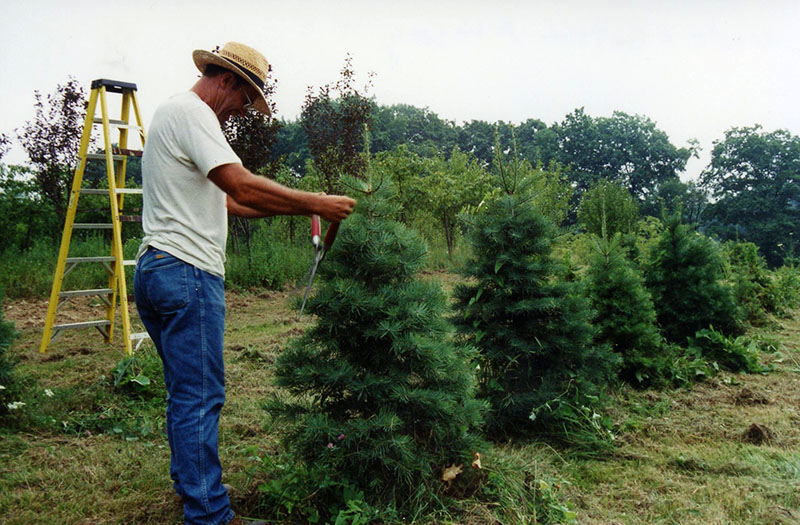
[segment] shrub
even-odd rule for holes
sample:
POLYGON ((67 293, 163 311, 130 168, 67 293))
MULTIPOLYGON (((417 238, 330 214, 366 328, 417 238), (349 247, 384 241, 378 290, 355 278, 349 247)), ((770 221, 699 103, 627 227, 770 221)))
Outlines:
POLYGON ((313 253, 304 227, 301 242, 291 243, 283 233, 281 223, 262 223, 253 235, 249 246, 244 246, 239 254, 234 250, 228 250, 226 266, 226 281, 232 289, 246 290, 256 288, 280 289, 301 279, 307 272, 313 253))
POLYGON ((111 380, 118 393, 123 393, 138 398, 156 398, 161 399, 163 395, 163 390, 154 386, 160 383, 163 376, 163 370, 162 363, 153 344, 146 344, 132 356, 124 358, 117 363, 111 373, 111 380))
MULTIPOLYGON (((42 237, 32 241, 31 246, 25 250, 12 246, 4 249, 0 254, 0 262, 4 271, 0 273, 0 287, 5 289, 7 296, 12 298, 29 297, 48 297, 51 291, 59 252, 59 244, 51 239, 42 237)), ((101 264, 80 264, 65 276, 62 290, 91 289, 108 286, 108 274, 101 264)), ((88 235, 75 235, 70 244, 69 257, 79 257, 108 255, 112 252, 110 238, 101 234, 92 233, 88 235)), ((129 238, 122 247, 125 259, 133 259, 140 243, 139 238, 129 238)), ((133 266, 127 266, 126 271, 127 284, 132 291, 133 275, 133 266)))
POLYGON ((774 290, 776 302, 780 312, 785 314, 785 310, 792 309, 800 307, 800 267, 792 265, 785 265, 773 271, 775 282, 774 290))
POLYGON ((0 262, 3 266, 3 272, 0 272, 0 284, 9 298, 32 297, 43 297, 48 295, 51 289, 58 253, 58 249, 51 239, 41 239, 34 242, 31 248, 24 250, 13 247, 6 248, 0 255, 0 262))
POLYGON ((10 420, 14 419, 14 411, 22 407, 21 403, 20 394, 22 390, 22 386, 16 377, 14 369, 16 362, 7 354, 16 335, 13 323, 4 321, 2 302, 2 291, 0 288, 0 422, 6 424, 6 419, 10 420))

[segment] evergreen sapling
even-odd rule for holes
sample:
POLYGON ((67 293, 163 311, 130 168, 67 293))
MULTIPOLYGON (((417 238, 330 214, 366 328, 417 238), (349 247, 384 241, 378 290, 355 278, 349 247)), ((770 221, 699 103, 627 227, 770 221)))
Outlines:
POLYGON ((753 325, 763 325, 768 321, 767 313, 778 313, 780 308, 776 286, 767 267, 766 261, 760 254, 756 245, 749 242, 742 242, 728 241, 725 245, 725 253, 729 268, 727 280, 732 283, 732 292, 736 303, 741 311, 741 317, 753 325))
POLYGON ((635 265, 626 258, 621 234, 616 234, 609 241, 596 237, 594 241, 594 250, 589 260, 586 278, 586 293, 596 314, 593 324, 599 330, 596 341, 608 345, 622 357, 620 378, 637 387, 648 386, 658 382, 664 375, 669 364, 664 354, 665 348, 657 327, 655 311, 650 295, 644 284, 644 278, 635 265))
POLYGON ((683 344, 699 330, 707 328, 712 325, 726 335, 734 335, 742 332, 731 290, 722 282, 723 266, 719 251, 711 240, 694 231, 681 222, 681 215, 679 211, 665 219, 665 229, 658 240, 651 248, 645 274, 647 286, 651 293, 662 335, 670 342, 683 344))
POLYGON ((590 323, 591 315, 588 302, 579 291, 577 283, 567 282, 562 278, 562 267, 551 254, 556 228, 534 204, 536 194, 528 190, 537 182, 529 177, 518 177, 518 170, 509 171, 498 161, 502 193, 488 202, 483 210, 473 216, 470 235, 474 256, 464 271, 471 283, 457 286, 455 292, 457 314, 454 321, 465 342, 476 346, 480 349, 479 397, 489 401, 488 429, 493 434, 521 434, 534 428, 559 434, 568 433, 586 424, 594 428, 598 422, 593 408, 603 387, 615 376, 618 359, 607 347, 593 345, 595 330, 590 323))
MULTIPOLYGON (((390 219, 397 211, 391 203, 391 192, 386 182, 376 190, 361 182, 350 182, 365 191, 354 214, 343 223, 335 246, 318 270, 321 278, 318 290, 309 299, 305 310, 316 316, 316 323, 287 347, 276 363, 276 383, 292 395, 270 403, 272 415, 287 422, 285 444, 307 466, 317 467, 364 492, 369 503, 390 503, 417 508, 426 506, 447 487, 440 478, 446 466, 468 464, 483 447, 479 435, 484 405, 474 399, 474 350, 454 344, 451 326, 443 315, 447 308, 446 296, 438 283, 418 279, 426 256, 426 246, 417 233, 390 219)), ((467 467, 456 483, 473 475, 467 467)))

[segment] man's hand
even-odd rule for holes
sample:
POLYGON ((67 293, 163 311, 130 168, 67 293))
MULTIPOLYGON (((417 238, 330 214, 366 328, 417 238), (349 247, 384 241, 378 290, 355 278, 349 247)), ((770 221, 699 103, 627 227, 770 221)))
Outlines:
POLYGON ((346 218, 354 209, 356 202, 354 199, 345 196, 318 194, 320 202, 314 212, 329 222, 340 222, 346 218))

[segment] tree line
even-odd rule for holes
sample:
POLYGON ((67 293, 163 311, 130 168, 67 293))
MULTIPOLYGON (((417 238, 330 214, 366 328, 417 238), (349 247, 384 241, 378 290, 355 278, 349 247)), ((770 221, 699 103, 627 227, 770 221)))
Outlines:
MULTIPOLYGON (((682 148, 671 143, 668 136, 649 117, 616 111, 609 117, 588 115, 583 108, 576 109, 560 122, 549 125, 535 118, 519 123, 472 121, 461 125, 441 119, 432 111, 407 105, 381 106, 373 103, 364 121, 369 131, 369 150, 380 158, 401 158, 446 163, 454 156, 467 155, 471 167, 488 171, 496 168, 496 147, 507 158, 513 154, 535 166, 561 175, 568 183, 571 192, 569 208, 564 225, 577 224, 578 203, 589 189, 604 181, 618 184, 628 189, 642 216, 661 217, 662 212, 681 208, 685 221, 697 224, 704 233, 724 240, 740 239, 754 242, 772 267, 778 266, 794 252, 795 232, 800 231, 800 138, 785 130, 766 131, 759 125, 732 128, 713 144, 710 163, 696 181, 682 182, 680 178, 689 159, 700 150, 695 141, 682 148)), ((305 111, 297 121, 282 121, 271 157, 280 156, 289 168, 300 177, 308 173, 309 161, 317 158, 308 145, 315 130, 305 111)), ((357 130, 354 136, 364 145, 363 131, 357 130)), ((346 106, 347 100, 339 99, 338 104, 346 106)))
MULTIPOLYGON (((535 117, 516 124, 475 120, 461 124, 445 120, 428 109, 401 104, 382 107, 353 86, 352 67, 347 63, 339 82, 308 95, 301 116, 295 121, 282 120, 273 140, 269 157, 272 166, 279 161, 298 180, 315 171, 321 172, 329 191, 334 172, 356 174, 364 167, 360 153, 366 149, 377 157, 405 164, 403 178, 413 172, 424 178, 441 171, 435 165, 449 163, 452 157, 466 156, 469 161, 455 161, 476 170, 495 170, 498 151, 504 159, 514 155, 531 164, 564 177, 571 193, 564 225, 576 225, 578 205, 585 192, 601 182, 612 182, 627 188, 642 215, 659 217, 680 207, 685 221, 697 224, 702 232, 723 240, 738 239, 753 241, 773 268, 794 254, 795 232, 800 230, 800 138, 785 130, 766 131, 759 125, 732 128, 713 144, 710 163, 696 181, 683 182, 679 179, 689 159, 700 151, 696 140, 681 148, 671 143, 667 134, 648 117, 616 111, 609 117, 588 115, 583 108, 576 109, 559 122, 548 125, 535 117)), ((410 187, 407 181, 400 181, 400 191, 410 187)), ((443 219, 443 229, 447 236, 449 219, 443 219)), ((459 182, 465 186, 472 177, 462 177, 459 182)), ((433 197, 429 201, 439 203, 443 200, 433 197)))
MULTIPOLYGON (((602 183, 617 183, 631 194, 640 216, 660 217, 679 208, 685 221, 697 225, 704 234, 724 240, 737 239, 755 243, 771 268, 794 256, 796 232, 800 230, 800 138, 785 130, 767 131, 758 125, 731 128, 712 146, 711 161, 696 181, 684 183, 679 179, 689 159, 699 151, 696 142, 678 148, 650 117, 617 111, 610 116, 590 116, 580 107, 550 126, 535 117, 516 124, 475 120, 460 124, 443 119, 430 110, 403 104, 383 106, 367 96, 368 87, 356 89, 352 65, 348 58, 337 82, 308 92, 300 117, 294 121, 267 119, 254 113, 226 125, 225 131, 247 168, 292 186, 331 192, 343 174, 358 175, 365 168, 365 159, 372 156, 393 172, 406 219, 422 221, 425 214, 434 219, 451 253, 457 238, 456 215, 479 203, 489 190, 486 173, 497 169, 497 159, 517 158, 564 181, 569 203, 560 226, 579 225, 579 203, 588 190, 602 183)), ((16 138, 31 159, 27 166, 0 166, 0 228, 5 246, 29 246, 33 238, 44 235, 57 239, 63 222, 86 103, 86 92, 73 78, 45 97, 35 92, 35 118, 10 134, 0 134, 0 159, 16 138)), ((232 235, 248 244, 253 227, 232 220, 232 235)), ((104 168, 87 171, 86 178, 96 185, 103 185, 104 168)), ((128 166, 135 179, 140 179, 138 162, 134 160, 128 166)))

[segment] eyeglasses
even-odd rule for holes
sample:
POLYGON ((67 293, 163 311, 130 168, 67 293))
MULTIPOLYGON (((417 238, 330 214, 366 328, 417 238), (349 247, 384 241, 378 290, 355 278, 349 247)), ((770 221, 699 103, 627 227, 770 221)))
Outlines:
POLYGON ((244 110, 242 111, 247 111, 251 109, 254 105, 254 103, 250 98, 245 87, 242 85, 241 87, 244 91, 247 102, 247 103, 243 105, 242 109, 244 110))

